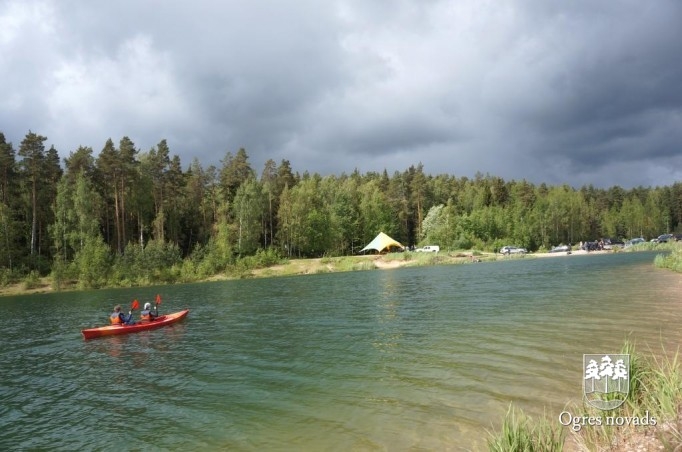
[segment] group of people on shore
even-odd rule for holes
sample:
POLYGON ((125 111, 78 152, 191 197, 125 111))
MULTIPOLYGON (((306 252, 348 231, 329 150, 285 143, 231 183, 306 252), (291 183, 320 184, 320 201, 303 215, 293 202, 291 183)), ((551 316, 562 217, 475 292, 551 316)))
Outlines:
POLYGON ((611 250, 615 246, 624 246, 624 242, 615 239, 603 238, 598 240, 590 242, 591 241, 580 242, 580 249, 587 251, 596 251, 611 250))
MULTIPOLYGON (((121 311, 121 305, 116 305, 110 317, 111 324, 129 325, 134 323, 132 309, 126 314, 121 311)), ((154 320, 158 317, 158 302, 152 311, 152 304, 148 302, 144 304, 143 310, 140 313, 140 322, 150 322, 154 320)))

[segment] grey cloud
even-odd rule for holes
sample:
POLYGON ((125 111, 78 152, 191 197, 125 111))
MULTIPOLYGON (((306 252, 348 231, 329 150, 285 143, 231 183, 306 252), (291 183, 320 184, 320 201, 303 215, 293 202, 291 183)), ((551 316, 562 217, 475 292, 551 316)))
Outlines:
POLYGON ((0 84, 6 88, 0 98, 0 128, 8 138, 18 144, 29 129, 47 135, 64 156, 81 144, 99 151, 108 137, 130 136, 143 151, 165 138, 186 166, 196 156, 206 165, 217 164, 227 151, 245 147, 257 169, 269 158, 288 158, 297 171, 323 172, 401 170, 423 161, 426 171, 472 177, 478 171, 504 177, 551 183, 642 185, 671 184, 680 176, 673 168, 680 159, 682 89, 677 88, 682 75, 678 49, 682 42, 682 7, 677 1, 553 2, 522 0, 501 4, 472 1, 380 1, 338 0, 331 2, 160 1, 95 3, 80 1, 8 1, 0 4, 0 84))

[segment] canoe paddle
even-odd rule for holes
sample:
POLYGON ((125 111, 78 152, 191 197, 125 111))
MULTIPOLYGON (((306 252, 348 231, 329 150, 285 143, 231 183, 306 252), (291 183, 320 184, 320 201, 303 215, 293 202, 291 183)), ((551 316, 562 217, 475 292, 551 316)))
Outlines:
POLYGON ((137 299, 134 299, 134 300, 131 305, 131 310, 129 311, 129 315, 128 320, 126 323, 130 324, 132 321, 132 312, 137 309, 139 308, 139 303, 137 299))
POLYGON ((158 318, 158 305, 160 305, 162 301, 160 295, 161 294, 157 294, 156 296, 155 305, 155 313, 158 318))

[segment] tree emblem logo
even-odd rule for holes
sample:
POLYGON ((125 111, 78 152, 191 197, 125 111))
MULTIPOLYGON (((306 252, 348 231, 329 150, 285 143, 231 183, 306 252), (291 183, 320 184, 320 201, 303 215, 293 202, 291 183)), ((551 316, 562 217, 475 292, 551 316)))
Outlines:
POLYGON ((627 398, 629 391, 630 354, 583 354, 583 363, 584 376, 583 381, 583 392, 587 403, 596 408, 603 410, 612 410, 623 404, 627 398))

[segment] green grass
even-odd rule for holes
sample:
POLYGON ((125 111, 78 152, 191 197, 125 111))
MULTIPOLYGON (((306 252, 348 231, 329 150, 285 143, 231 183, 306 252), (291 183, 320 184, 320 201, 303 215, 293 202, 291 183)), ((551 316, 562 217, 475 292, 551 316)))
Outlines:
MULTIPOLYGON (((653 389, 647 393, 647 397, 645 403, 645 407, 658 407, 658 411, 662 419, 669 421, 675 419, 678 415, 682 402, 681 392, 682 390, 682 379, 679 370, 679 363, 678 356, 677 352, 672 359, 665 356, 659 359, 653 357, 649 378, 653 389)), ((678 444, 682 444, 682 433, 678 430, 674 430, 670 432, 673 438, 678 444)))
POLYGON ((668 253, 664 254, 659 254, 655 257, 654 264, 656 267, 669 269, 682 274, 682 248, 676 243, 673 244, 660 244, 661 248, 665 245, 665 249, 672 250, 668 253))
POLYGON ((346 256, 342 257, 326 257, 321 259, 321 264, 330 265, 333 269, 325 267, 315 270, 316 273, 343 272, 352 271, 371 270, 376 269, 375 264, 370 260, 364 257, 352 256, 346 256))
POLYGON ((560 424, 553 423, 545 417, 535 420, 528 416, 521 410, 517 410, 510 405, 502 424, 501 431, 496 434, 489 432, 488 447, 491 452, 507 452, 512 451, 535 452, 547 452, 562 451, 566 433, 560 424))
POLYGON ((417 253, 411 253, 410 257, 414 260, 408 265, 413 266, 431 266, 440 264, 445 263, 449 259, 445 256, 443 256, 438 253, 427 253, 421 252, 417 253))
POLYGON ((621 251, 625 252, 644 251, 668 251, 673 249, 678 248, 678 244, 675 242, 660 243, 650 242, 643 242, 638 244, 622 248, 621 251))
POLYGON ((353 267, 354 272, 355 271, 362 270, 372 270, 376 269, 376 267, 374 263, 370 261, 360 261, 362 262, 357 262, 353 267))

